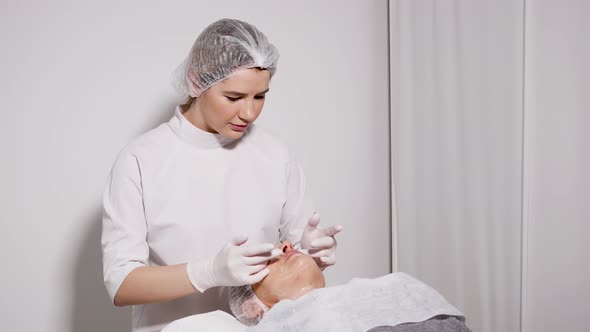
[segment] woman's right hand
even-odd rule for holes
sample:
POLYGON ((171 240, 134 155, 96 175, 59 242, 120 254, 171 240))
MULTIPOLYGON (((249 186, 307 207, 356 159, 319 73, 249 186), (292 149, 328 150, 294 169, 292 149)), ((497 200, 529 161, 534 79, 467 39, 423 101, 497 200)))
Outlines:
POLYGON ((266 268, 268 261, 281 255, 282 251, 270 243, 260 244, 246 244, 248 239, 247 235, 242 235, 236 237, 222 248, 213 258, 205 261, 192 262, 187 264, 187 273, 191 282, 196 289, 202 292, 209 288, 219 286, 235 286, 250 285, 258 282, 265 278, 270 271, 266 268))

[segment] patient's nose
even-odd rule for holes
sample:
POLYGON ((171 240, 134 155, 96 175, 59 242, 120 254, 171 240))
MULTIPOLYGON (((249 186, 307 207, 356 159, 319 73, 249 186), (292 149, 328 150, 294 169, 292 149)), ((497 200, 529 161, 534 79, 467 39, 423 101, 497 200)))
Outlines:
POLYGON ((283 253, 286 253, 290 251, 294 250, 293 245, 288 241, 284 241, 281 245, 281 251, 282 249, 283 253))

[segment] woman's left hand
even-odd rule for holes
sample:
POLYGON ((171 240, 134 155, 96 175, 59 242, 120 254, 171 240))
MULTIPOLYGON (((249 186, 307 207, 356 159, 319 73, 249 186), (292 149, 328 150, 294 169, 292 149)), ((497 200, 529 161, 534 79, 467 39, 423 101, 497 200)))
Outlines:
POLYGON ((324 229, 317 228, 320 222, 320 214, 314 213, 310 219, 303 233, 300 243, 303 253, 307 254, 313 257, 320 268, 323 269, 336 263, 336 251, 337 243, 335 236, 344 228, 340 225, 334 225, 324 229))

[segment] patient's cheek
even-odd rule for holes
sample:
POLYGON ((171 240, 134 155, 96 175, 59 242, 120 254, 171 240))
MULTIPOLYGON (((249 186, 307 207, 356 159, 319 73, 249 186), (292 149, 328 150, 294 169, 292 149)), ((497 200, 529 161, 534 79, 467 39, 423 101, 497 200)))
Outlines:
POLYGON ((324 278, 323 274, 312 257, 308 256, 300 256, 295 259, 292 265, 285 267, 287 273, 291 274, 295 276, 305 282, 315 282, 324 281, 324 278))
POLYGON ((313 259, 307 256, 299 256, 291 258, 293 260, 278 266, 273 277, 273 283, 270 285, 273 293, 277 296, 278 300, 289 299, 295 299, 305 294, 314 289, 324 287, 325 285, 323 274, 313 259))
POLYGON ((259 283, 253 285, 252 288, 259 299, 270 308, 280 300, 289 299, 293 300, 317 288, 321 288, 325 286, 325 280, 321 271, 311 256, 301 255, 291 257, 288 261, 281 260, 268 265, 270 272, 268 276, 259 283))

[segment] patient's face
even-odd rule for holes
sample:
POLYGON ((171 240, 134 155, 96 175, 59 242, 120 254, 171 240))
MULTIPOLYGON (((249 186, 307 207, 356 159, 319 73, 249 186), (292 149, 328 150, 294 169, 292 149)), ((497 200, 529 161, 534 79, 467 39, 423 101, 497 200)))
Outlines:
POLYGON ((325 279, 321 271, 312 257, 301 253, 294 249, 290 242, 284 241, 280 247, 284 253, 283 255, 270 261, 268 267, 271 270, 267 277, 257 284, 251 285, 257 297, 266 305, 270 308, 279 301, 285 299, 289 299, 293 300, 309 292, 314 289, 325 287, 325 279))

